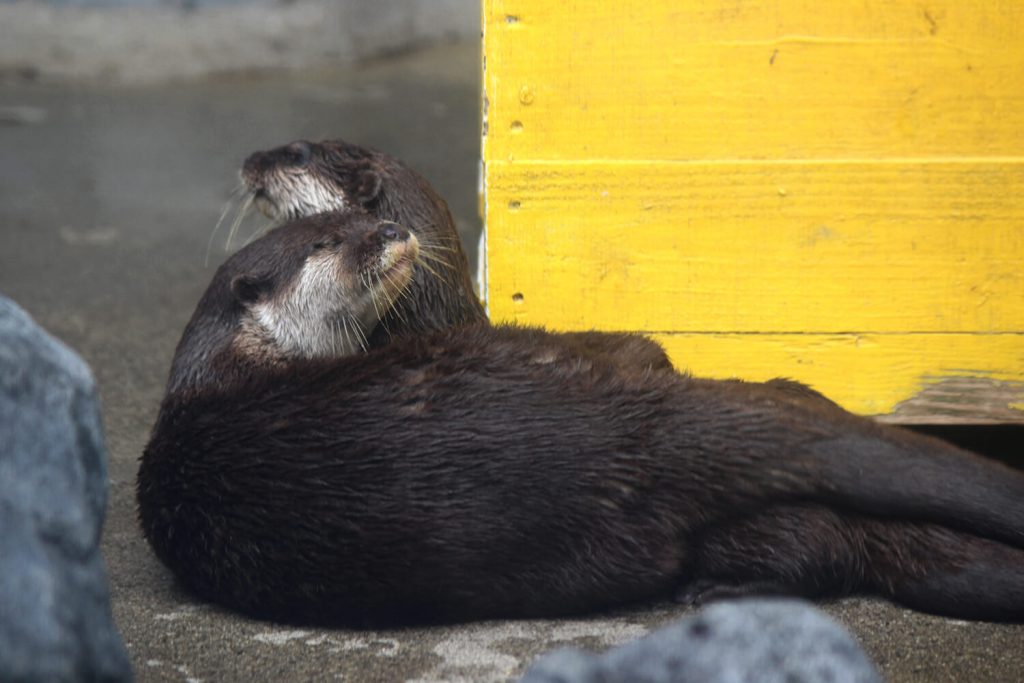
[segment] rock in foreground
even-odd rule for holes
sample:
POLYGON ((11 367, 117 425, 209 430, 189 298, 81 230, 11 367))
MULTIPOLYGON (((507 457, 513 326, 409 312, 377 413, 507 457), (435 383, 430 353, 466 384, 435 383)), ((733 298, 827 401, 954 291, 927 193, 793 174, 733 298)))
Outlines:
POLYGON ((125 647, 111 617, 107 578, 99 546, 107 495, 106 456, 94 383, 88 367, 74 352, 39 328, 21 308, 0 296, 0 603, 3 607, 0 622, 0 681, 128 681, 132 674, 125 647))
POLYGON ((749 600, 714 604, 696 615, 601 655, 593 655, 575 649, 560 650, 539 658, 521 679, 522 683, 752 683, 881 683, 881 679, 860 647, 843 628, 807 604, 790 600, 749 600))

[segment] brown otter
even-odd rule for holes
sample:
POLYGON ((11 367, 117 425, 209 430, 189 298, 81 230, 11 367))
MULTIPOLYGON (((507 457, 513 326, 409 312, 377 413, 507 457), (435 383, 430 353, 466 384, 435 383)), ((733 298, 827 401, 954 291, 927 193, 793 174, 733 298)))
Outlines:
POLYGON ((251 154, 243 163, 242 178, 260 210, 271 218, 292 219, 351 207, 360 208, 380 218, 402 224, 417 237, 424 255, 415 270, 406 298, 383 317, 381 325, 367 331, 370 347, 378 346, 397 336, 487 320, 469 275, 468 263, 447 204, 421 175, 397 159, 377 151, 338 140, 317 143, 297 141, 284 146, 251 154))
POLYGON ((251 374, 260 374, 297 358, 341 357, 368 348, 367 338, 385 312, 405 296, 419 251, 417 239, 401 226, 354 211, 347 214, 347 221, 358 228, 343 234, 336 229, 338 219, 325 214, 294 223, 285 230, 275 230, 239 252, 219 268, 191 318, 176 349, 167 386, 168 394, 190 393, 216 385, 227 385, 251 374), (360 239, 359 244, 343 244, 342 239, 360 239))
POLYGON ((856 417, 808 391, 791 387, 702 380, 666 370, 638 370, 598 354, 582 354, 573 339, 536 329, 476 324, 397 339, 383 347, 348 356, 291 351, 290 329, 338 329, 328 320, 375 315, 372 271, 393 268, 406 248, 382 258, 380 245, 411 239, 357 213, 334 213, 288 224, 242 250, 222 266, 192 319, 214 339, 201 354, 182 349, 139 471, 138 497, 141 525, 156 554, 188 588, 205 598, 250 614, 289 621, 367 624, 574 613, 679 591, 691 600, 731 592, 792 592, 813 597, 870 591, 927 611, 967 618, 1024 620, 1024 475, 934 439, 856 417), (326 252, 331 306, 289 306, 311 261, 326 252), (364 264, 364 277, 353 277, 352 264, 364 264))
MULTIPOLYGON (((301 140, 269 150, 254 152, 245 161, 240 175, 260 210, 272 218, 293 219, 356 206, 382 219, 393 221, 409 228, 420 240, 426 261, 418 266, 406 300, 385 316, 380 326, 368 334, 370 347, 377 347, 395 337, 472 322, 486 322, 486 316, 474 292, 467 262, 448 206, 426 179, 394 156, 341 140, 314 142, 301 140)), ((660 345, 638 334, 584 331, 567 333, 584 353, 607 355, 637 368, 672 368, 671 362, 660 345)))

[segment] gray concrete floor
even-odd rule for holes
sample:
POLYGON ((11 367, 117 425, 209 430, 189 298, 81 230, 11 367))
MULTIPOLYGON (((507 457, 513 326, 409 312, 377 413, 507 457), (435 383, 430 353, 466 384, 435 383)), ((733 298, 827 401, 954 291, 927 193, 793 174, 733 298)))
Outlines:
MULTIPOLYGON (((135 524, 133 490, 137 461, 153 421, 175 343, 224 250, 220 233, 208 266, 203 263, 212 228, 237 181, 236 170, 247 152, 298 138, 340 136, 392 152, 422 171, 447 198, 475 258, 478 120, 477 47, 449 46, 348 70, 222 78, 198 83, 134 88, 56 86, 12 81, 0 84, 0 291, 18 301, 43 325, 79 351, 95 370, 102 396, 110 460, 111 491, 104 545, 112 586, 113 606, 140 681, 501 681, 518 674, 535 655, 564 644, 600 649, 639 635, 686 613, 668 603, 572 620, 490 622, 435 628, 376 632, 288 628, 244 619, 194 601, 179 590, 150 552, 135 524)), ((970 623, 924 616, 874 600, 854 599, 826 606, 826 610, 854 632, 890 681, 1023 681, 1024 626, 970 623)))

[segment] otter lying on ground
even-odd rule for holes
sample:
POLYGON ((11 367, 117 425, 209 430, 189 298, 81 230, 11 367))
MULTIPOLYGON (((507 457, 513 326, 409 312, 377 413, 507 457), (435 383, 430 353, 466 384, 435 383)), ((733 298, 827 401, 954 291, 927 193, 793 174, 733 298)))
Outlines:
POLYGON ((141 527, 158 556, 190 591, 250 615, 295 622, 386 624, 493 617, 564 615, 678 592, 689 600, 739 592, 774 592, 817 597, 862 592, 879 594, 919 609, 960 618, 1024 620, 1024 475, 928 437, 856 417, 800 386, 700 380, 667 370, 639 369, 583 348, 573 338, 533 329, 477 324, 398 339, 358 355, 344 321, 358 320, 364 331, 411 280, 415 238, 401 228, 354 211, 297 220, 248 245, 222 265, 187 328, 137 480, 141 527))

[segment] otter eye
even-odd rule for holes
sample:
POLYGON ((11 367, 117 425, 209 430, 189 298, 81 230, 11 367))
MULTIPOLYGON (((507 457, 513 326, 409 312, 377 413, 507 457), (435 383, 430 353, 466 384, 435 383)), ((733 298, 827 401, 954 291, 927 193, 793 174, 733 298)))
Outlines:
POLYGON ((299 167, 307 166, 311 158, 312 149, 308 142, 298 141, 288 145, 286 149, 288 153, 288 161, 292 166, 299 167))

